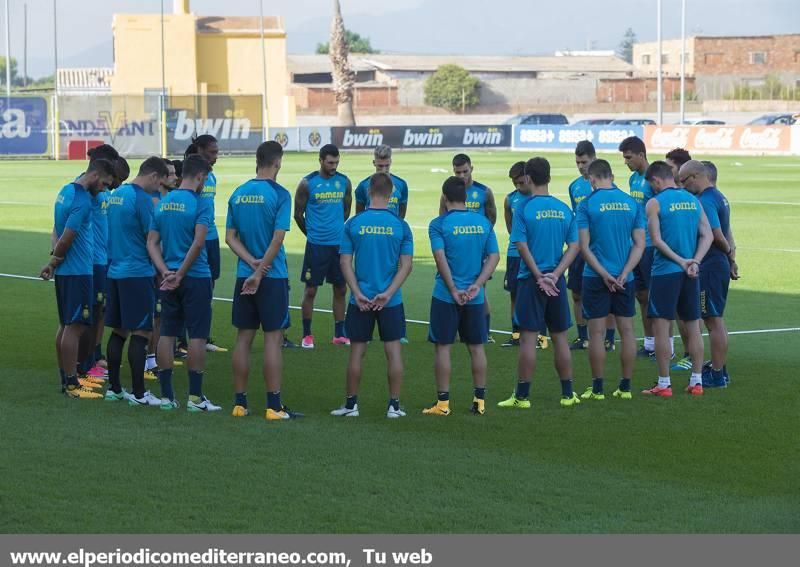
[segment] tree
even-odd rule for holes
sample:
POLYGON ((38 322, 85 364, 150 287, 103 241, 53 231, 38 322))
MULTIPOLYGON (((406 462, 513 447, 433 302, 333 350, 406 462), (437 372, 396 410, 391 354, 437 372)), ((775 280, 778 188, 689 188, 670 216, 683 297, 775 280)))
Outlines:
POLYGON ((330 55, 332 66, 333 88, 337 105, 337 124, 341 126, 355 126, 355 119, 353 109, 353 89, 355 77, 349 62, 349 52, 346 35, 340 8, 339 0, 333 0, 334 15, 331 26, 330 49, 330 55))
POLYGON ((479 80, 471 76, 467 70, 455 64, 447 64, 439 67, 436 72, 427 79, 424 86, 425 104, 455 111, 462 110, 477 105, 480 101, 478 92, 479 80))
POLYGON ((616 51, 618 56, 629 63, 633 63, 633 46, 637 41, 637 37, 633 29, 629 27, 625 32, 623 38, 616 51))
MULTIPOLYGON (((1 83, 4 87, 6 83, 6 56, 0 56, 0 85, 1 83)), ((10 70, 11 74, 11 83, 12 85, 16 84, 17 74, 17 60, 12 57, 10 70)))
MULTIPOLYGON (((358 53, 375 54, 380 52, 372 48, 370 39, 350 30, 345 29, 346 42, 351 53, 358 53)), ((325 43, 318 43, 316 50, 316 54, 328 54, 330 45, 328 41, 325 43)))

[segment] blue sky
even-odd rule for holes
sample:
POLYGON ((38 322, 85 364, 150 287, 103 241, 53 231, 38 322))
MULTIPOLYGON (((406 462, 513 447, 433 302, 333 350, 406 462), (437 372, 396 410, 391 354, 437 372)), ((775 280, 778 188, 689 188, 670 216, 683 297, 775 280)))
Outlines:
MULTIPOLYGON (((566 3, 540 0, 493 0, 489 11, 485 0, 404 0, 391 3, 372 0, 341 0, 346 26, 371 39, 373 47, 387 52, 457 54, 548 54, 561 49, 615 49, 627 27, 632 27, 642 41, 656 38, 655 12, 656 0, 572 0, 566 3)), ((57 0, 60 66, 112 66, 111 23, 113 13, 136 13, 159 12, 161 0, 57 0)), ((688 32, 712 35, 756 35, 800 32, 800 0, 688 0, 687 25, 688 32)), ((23 48, 23 4, 28 4, 28 74, 33 77, 51 74, 53 67, 53 0, 9 0, 11 15, 11 51, 22 70, 23 48)), ((311 53, 318 42, 327 41, 332 0, 264 0, 264 14, 284 16, 287 28, 289 52, 294 53, 311 53)), ((258 0, 191 0, 191 10, 199 15, 258 15, 258 0)), ((664 0, 664 39, 680 36, 680 0, 664 0)), ((0 9, 0 48, 5 54, 5 13, 0 9)), ((165 10, 172 11, 173 0, 164 0, 165 10)))

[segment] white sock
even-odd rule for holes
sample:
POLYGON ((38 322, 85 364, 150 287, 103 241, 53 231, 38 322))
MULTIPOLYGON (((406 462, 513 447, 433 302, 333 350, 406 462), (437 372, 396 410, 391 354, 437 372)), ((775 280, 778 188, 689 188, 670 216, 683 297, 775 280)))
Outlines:
POLYGON ((702 377, 701 373, 692 373, 690 379, 689 384, 690 386, 694 386, 700 384, 702 384, 702 377))
POLYGON ((667 387, 671 387, 671 381, 669 376, 665 377, 658 376, 658 386, 663 388, 667 387))
POLYGON ((670 337, 670 343, 671 353, 671 357, 674 357, 675 352, 674 349, 674 337, 670 337))
POLYGON ((157 355, 153 354, 151 355, 147 355, 146 360, 145 366, 145 370, 151 370, 157 366, 156 360, 156 356, 157 355))
POLYGON ((644 339, 644 348, 649 351, 654 351, 655 349, 655 341, 654 337, 647 337, 647 335, 644 339))

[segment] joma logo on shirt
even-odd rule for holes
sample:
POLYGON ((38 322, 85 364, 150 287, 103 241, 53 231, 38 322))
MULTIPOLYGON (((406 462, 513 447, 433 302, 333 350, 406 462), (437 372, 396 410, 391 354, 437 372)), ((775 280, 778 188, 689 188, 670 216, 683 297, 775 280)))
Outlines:
POLYGON ((669 208, 669 212, 680 211, 688 211, 697 210, 697 205, 693 202, 684 202, 682 203, 672 203, 669 208))
POLYGON ((108 202, 109 206, 114 205, 123 205, 124 203, 124 198, 122 197, 116 196, 113 196, 109 197, 108 202))
POLYGON ((605 203, 601 204, 600 208, 600 212, 611 211, 631 211, 630 207, 628 203, 614 202, 605 203))
POLYGON ((453 226, 453 235, 479 234, 484 234, 485 232, 483 226, 453 226))
POLYGON ((237 196, 236 201, 235 199, 235 204, 265 204, 265 199, 263 195, 246 195, 244 196, 237 196))
POLYGON ((383 235, 394 236, 393 227, 378 226, 361 226, 358 235, 383 235))
POLYGON ((555 210, 542 210, 536 212, 535 220, 550 219, 558 219, 562 220, 565 219, 565 215, 563 211, 555 210))
POLYGON ((65 200, 63 195, 58 195, 56 201, 60 204, 64 204, 65 200))
POLYGON ((160 209, 162 212, 169 211, 181 212, 185 212, 186 208, 184 203, 161 203, 160 209))
POLYGON ((587 196, 578 196, 574 198, 575 203, 578 204, 583 201, 586 197, 587 196))

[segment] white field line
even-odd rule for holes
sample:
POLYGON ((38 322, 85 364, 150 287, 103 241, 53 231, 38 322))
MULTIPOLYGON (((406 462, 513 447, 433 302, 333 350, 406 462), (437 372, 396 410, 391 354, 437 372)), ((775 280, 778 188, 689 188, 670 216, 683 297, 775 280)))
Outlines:
MULTIPOLYGON (((752 330, 729 331, 728 335, 744 335, 774 333, 795 332, 800 331, 800 327, 791 327, 787 328, 760 329, 752 330)), ((42 282, 43 280, 37 277, 14 274, 0 273, 0 277, 42 282)), ((406 323, 429 325, 428 321, 412 319, 406 319, 406 323)), ((511 335, 510 331, 505 330, 489 329, 493 333, 511 335)), ((232 298, 214 297, 213 299, 217 301, 232 303, 232 298)), ((333 313, 330 309, 315 308, 314 311, 321 313, 333 313)), ((301 306, 295 306, 289 305, 290 309, 296 310, 300 310, 301 306)), ((707 336, 706 332, 703 336, 707 336)), ((675 338, 679 338, 678 334, 675 338)), ((643 339, 636 339, 640 341, 643 339)))

